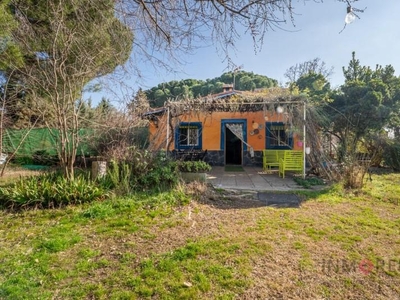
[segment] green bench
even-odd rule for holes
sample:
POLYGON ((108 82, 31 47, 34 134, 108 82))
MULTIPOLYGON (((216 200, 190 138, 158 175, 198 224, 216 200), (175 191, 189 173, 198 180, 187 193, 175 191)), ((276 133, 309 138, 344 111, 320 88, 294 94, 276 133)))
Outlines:
POLYGON ((271 170, 272 167, 279 167, 279 161, 284 155, 284 151, 287 151, 285 150, 276 150, 264 149, 263 152, 263 169, 264 171, 271 170))
POLYGON ((288 171, 303 172, 304 160, 303 155, 303 151, 297 150, 285 150, 284 153, 283 158, 280 158, 279 163, 279 176, 283 175, 282 176, 282 178, 285 178, 285 171, 288 171))

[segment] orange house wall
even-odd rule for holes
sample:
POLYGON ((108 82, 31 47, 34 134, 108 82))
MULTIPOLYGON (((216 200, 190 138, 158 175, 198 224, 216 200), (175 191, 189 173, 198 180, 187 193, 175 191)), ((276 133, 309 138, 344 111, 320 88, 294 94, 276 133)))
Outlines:
MULTIPOLYGON (((265 117, 263 112, 246 112, 242 113, 238 112, 213 112, 212 114, 196 113, 192 113, 179 117, 179 122, 202 122, 202 148, 210 151, 217 150, 215 151, 221 150, 221 121, 225 119, 243 119, 247 120, 247 143, 252 146, 255 151, 260 151, 266 148, 266 140, 265 126, 266 122, 287 122, 285 114, 277 114, 267 113, 265 117), (254 123, 262 124, 262 128, 258 134, 250 135, 254 123)), ((158 128, 151 122, 149 126, 150 135, 151 139, 151 143, 154 149, 166 149, 166 117, 164 116, 160 118, 158 128)), ((298 145, 299 137, 295 135, 293 137, 293 150, 302 150, 302 147, 298 145)), ((170 138, 174 139, 175 135, 175 132, 170 132, 170 138)), ((170 150, 174 150, 174 140, 170 145, 170 150)))

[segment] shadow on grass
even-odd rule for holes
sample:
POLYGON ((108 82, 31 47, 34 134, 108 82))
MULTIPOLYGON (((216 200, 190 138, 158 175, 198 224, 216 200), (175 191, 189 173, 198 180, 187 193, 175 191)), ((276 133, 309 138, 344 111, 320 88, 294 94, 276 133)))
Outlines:
POLYGON ((332 188, 328 188, 321 190, 311 190, 280 192, 257 192, 233 190, 217 189, 208 184, 205 192, 204 189, 196 198, 198 203, 209 205, 219 209, 249 209, 265 207, 280 208, 300 208, 303 201, 316 198, 321 195, 330 193, 332 188))

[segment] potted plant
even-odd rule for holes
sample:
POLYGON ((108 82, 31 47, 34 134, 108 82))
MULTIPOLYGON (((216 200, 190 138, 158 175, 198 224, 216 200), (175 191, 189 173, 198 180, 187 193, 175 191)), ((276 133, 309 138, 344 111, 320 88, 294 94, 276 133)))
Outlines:
POLYGON ((185 182, 189 182, 196 181, 205 182, 206 180, 206 173, 211 170, 211 166, 207 163, 203 161, 177 161, 177 166, 182 178, 185 182))

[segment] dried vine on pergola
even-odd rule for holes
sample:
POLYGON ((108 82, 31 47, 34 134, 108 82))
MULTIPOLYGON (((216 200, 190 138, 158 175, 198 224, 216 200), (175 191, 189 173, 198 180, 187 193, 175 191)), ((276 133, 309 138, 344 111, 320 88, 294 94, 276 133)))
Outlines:
MULTIPOLYGON (((318 169, 319 173, 330 180, 338 177, 336 169, 332 167, 332 163, 328 153, 325 153, 320 136, 320 127, 316 118, 316 113, 315 108, 311 106, 307 106, 307 98, 302 95, 292 95, 287 90, 281 89, 275 89, 275 91, 266 95, 261 93, 244 93, 220 99, 212 96, 195 99, 170 100, 166 102, 164 111, 168 120, 169 131, 174 133, 174 129, 180 122, 179 117, 191 113, 197 116, 206 118, 217 112, 247 113, 248 112, 264 112, 264 117, 269 112, 274 112, 278 106, 283 106, 285 109, 286 120, 289 126, 288 130, 293 131, 301 129, 304 123, 303 115, 305 106, 308 118, 306 123, 307 145, 313 150, 307 159, 314 168, 318 169)), ((167 141, 167 148, 169 149, 173 141, 172 134, 167 141)), ((165 127, 159 127, 159 133, 168 129, 165 127)))
POLYGON ((302 126, 302 109, 306 99, 305 97, 298 95, 291 95, 288 93, 283 93, 281 89, 270 89, 274 91, 268 95, 249 93, 245 93, 223 98, 218 98, 211 96, 202 98, 194 99, 171 100, 166 102, 165 107, 169 114, 169 125, 171 130, 173 130, 175 124, 174 119, 186 114, 189 112, 201 116, 209 116, 216 112, 234 112, 232 113, 263 112, 265 114, 269 111, 274 111, 277 106, 287 106, 286 113, 291 121, 293 126, 302 126))

